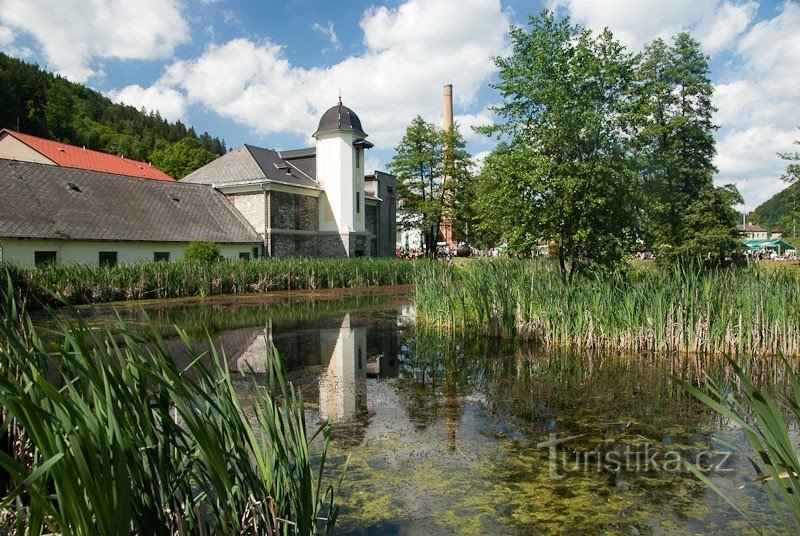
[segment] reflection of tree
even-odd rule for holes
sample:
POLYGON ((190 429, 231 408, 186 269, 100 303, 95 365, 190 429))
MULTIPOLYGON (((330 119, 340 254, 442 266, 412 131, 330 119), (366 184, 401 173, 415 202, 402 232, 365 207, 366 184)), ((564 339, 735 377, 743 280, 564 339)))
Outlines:
POLYGON ((455 449, 455 434, 463 408, 463 397, 474 393, 479 383, 487 360, 485 350, 487 341, 473 340, 442 336, 419 328, 412 338, 405 340, 401 346, 402 358, 399 377, 395 385, 404 400, 406 412, 413 423, 423 429, 441 417, 443 418, 447 442, 451 449, 455 449))
POLYGON ((512 359, 495 360, 487 371, 484 391, 488 403, 494 412, 514 416, 531 433, 541 434, 555 432, 567 435, 625 429, 634 427, 637 433, 660 441, 667 429, 689 425, 710 424, 711 415, 707 412, 698 413, 692 400, 676 388, 664 366, 665 356, 627 356, 592 354, 578 354, 566 351, 541 351, 521 345, 516 351, 512 359))

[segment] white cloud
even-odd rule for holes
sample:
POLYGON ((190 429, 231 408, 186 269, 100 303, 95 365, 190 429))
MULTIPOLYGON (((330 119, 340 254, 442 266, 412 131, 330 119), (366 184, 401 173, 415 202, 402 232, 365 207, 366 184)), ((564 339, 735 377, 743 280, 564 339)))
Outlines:
POLYGON ((758 7, 756 2, 750 1, 739 4, 726 1, 720 3, 711 10, 705 12, 695 30, 696 35, 707 53, 713 55, 732 46, 737 38, 755 18, 758 7))
POLYGON ((184 92, 188 100, 244 125, 261 135, 279 132, 291 132, 307 138, 315 131, 320 115, 335 103, 340 90, 345 104, 353 107, 374 144, 382 149, 390 149, 399 141, 405 128, 414 116, 420 115, 433 122, 440 117, 443 85, 453 83, 456 106, 464 107, 474 102, 478 91, 495 71, 491 56, 504 52, 505 36, 509 21, 498 0, 466 0, 456 3, 446 0, 409 0, 393 10, 385 7, 367 9, 360 21, 367 51, 327 67, 297 68, 286 58, 282 47, 270 41, 258 41, 242 38, 218 45, 209 45, 200 57, 171 64, 157 86, 174 88, 184 92))
POLYGON ((380 170, 384 169, 382 161, 378 158, 372 156, 368 156, 365 158, 364 171, 368 174, 376 170, 380 170))
POLYGON ((617 38, 625 44, 637 49, 657 37, 667 39, 684 30, 692 30, 707 52, 713 54, 730 47, 756 15, 757 3, 750 1, 712 0, 605 0, 601 2, 594 0, 549 0, 548 4, 551 8, 567 13, 575 21, 594 30, 601 30, 606 27, 610 28, 617 38))
POLYGON ((454 116, 454 122, 459 126, 459 131, 464 137, 467 142, 476 143, 493 143, 492 138, 474 131, 472 127, 488 126, 494 124, 494 114, 490 111, 485 109, 476 114, 462 114, 454 116))
POLYGON ((169 57, 177 45, 189 40, 189 26, 182 16, 179 0, 138 0, 134 2, 123 0, 60 0, 56 2, 45 0, 0 0, 0 21, 3 25, 30 35, 39 46, 49 66, 74 81, 83 82, 100 72, 96 61, 109 58, 126 59, 153 59, 169 57))
POLYGON ((143 107, 150 111, 158 111, 162 117, 171 121, 184 119, 186 115, 186 99, 183 94, 171 88, 152 86, 144 88, 138 85, 131 85, 118 90, 108 91, 107 96, 115 102, 119 102, 139 108, 143 107))
POLYGON ((325 25, 321 24, 317 22, 313 22, 312 29, 320 33, 327 38, 333 47, 337 50, 341 49, 341 45, 339 42, 337 34, 336 34, 333 22, 329 20, 325 25))
POLYGON ((800 107, 800 93, 796 89, 800 84, 800 74, 790 66, 800 63, 800 4, 787 2, 777 16, 754 24, 741 39, 736 49, 736 59, 740 65, 734 79, 716 85, 715 104, 719 107, 714 120, 723 127, 717 139, 718 156, 715 162, 719 170, 717 182, 735 182, 745 196, 747 209, 752 209, 786 186, 779 178, 787 164, 775 154, 793 150, 792 141, 798 137, 796 127, 800 122, 797 112, 800 107))
POLYGON ((13 31, 9 28, 4 26, 0 26, 0 45, 6 45, 10 44, 14 41, 14 37, 13 31))

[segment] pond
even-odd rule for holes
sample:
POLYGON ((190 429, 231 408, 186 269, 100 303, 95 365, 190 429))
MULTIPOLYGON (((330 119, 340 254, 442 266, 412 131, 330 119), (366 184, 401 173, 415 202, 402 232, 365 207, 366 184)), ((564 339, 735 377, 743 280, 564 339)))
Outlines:
MULTIPOLYGON (((767 532, 775 520, 765 496, 751 483, 754 474, 747 457, 729 452, 725 442, 744 447, 744 438, 733 425, 698 404, 671 380, 671 375, 692 379, 706 374, 732 389, 736 388, 722 360, 702 360, 686 357, 605 355, 544 352, 530 346, 492 339, 446 337, 417 328, 403 289, 387 289, 364 297, 321 293, 312 300, 280 299, 218 299, 124 307, 117 311, 132 326, 152 322, 163 333, 179 359, 185 359, 174 325, 185 331, 200 350, 208 348, 206 332, 223 351, 230 369, 243 373, 237 381, 244 399, 253 381, 259 381, 269 340, 279 351, 289 376, 305 397, 309 425, 329 418, 334 422, 329 462, 335 474, 349 461, 342 490, 339 532, 346 534, 451 534, 612 533, 628 534, 742 533, 750 530, 748 522, 686 471, 678 456, 697 462, 767 532)), ((769 362, 749 364, 764 382, 777 382, 781 372, 769 362)), ((115 314, 105 306, 82 310, 91 324, 102 326, 115 314)))

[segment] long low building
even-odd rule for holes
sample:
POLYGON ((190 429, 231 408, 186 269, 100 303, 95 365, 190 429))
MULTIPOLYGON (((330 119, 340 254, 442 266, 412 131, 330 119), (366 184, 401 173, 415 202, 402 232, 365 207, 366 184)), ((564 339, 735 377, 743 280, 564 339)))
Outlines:
POLYGON ((189 242, 203 240, 219 244, 226 259, 283 256, 338 257, 393 256, 395 248, 396 188, 394 176, 380 172, 365 174, 364 151, 372 147, 357 115, 340 102, 324 113, 314 134, 315 147, 284 151, 242 145, 177 182, 147 164, 6 130, 0 138, 0 259, 25 266, 40 262, 108 264, 146 260, 174 260, 181 256, 189 242))
POLYGON ((40 262, 107 264, 145 260, 173 260, 179 258, 188 243, 197 240, 207 240, 220 244, 223 255, 228 258, 248 258, 258 254, 261 242, 259 235, 223 194, 207 186, 171 181, 151 180, 37 163, 0 159, 0 259, 25 266, 40 262))

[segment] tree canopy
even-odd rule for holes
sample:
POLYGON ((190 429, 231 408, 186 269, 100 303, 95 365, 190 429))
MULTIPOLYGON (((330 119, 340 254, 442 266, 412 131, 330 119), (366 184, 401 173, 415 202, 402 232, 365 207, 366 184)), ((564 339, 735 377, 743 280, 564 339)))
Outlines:
POLYGON ((177 142, 152 152, 150 158, 154 166, 176 179, 181 179, 192 172, 214 160, 218 156, 204 147, 198 139, 185 138, 177 142))
POLYGON ((398 180, 398 191, 401 201, 399 222, 404 229, 416 229, 422 232, 426 254, 434 253, 443 217, 453 217, 457 220, 466 207, 462 195, 464 185, 468 183, 471 157, 464 149, 465 143, 456 126, 450 131, 445 131, 417 116, 407 128, 403 138, 395 149, 395 154, 388 166, 389 171, 396 175, 398 180))
POLYGON ((501 140, 477 177, 474 193, 476 235, 486 241, 507 241, 510 251, 527 252, 544 243, 556 250, 565 279, 593 265, 612 267, 636 248, 647 248, 670 258, 722 253, 735 244, 737 217, 732 205, 743 201, 734 186, 715 187, 713 182, 715 149, 712 96, 708 60, 692 37, 682 32, 668 44, 658 38, 640 54, 629 53, 608 30, 596 34, 544 10, 538 17, 531 17, 528 28, 511 28, 511 55, 497 58, 499 104, 493 108, 499 123, 478 129, 501 140))
POLYGON ((488 159, 479 180, 477 202, 482 207, 483 219, 478 225, 486 233, 489 226, 499 226, 512 251, 530 251, 538 242, 552 243, 557 249, 562 273, 566 279, 594 264, 613 265, 635 246, 639 219, 635 199, 639 192, 639 179, 630 156, 630 136, 626 135, 634 93, 634 60, 608 31, 597 36, 564 20, 556 20, 552 13, 545 12, 531 20, 530 29, 511 28, 512 54, 507 58, 496 58, 498 81, 494 86, 500 93, 502 102, 493 109, 502 122, 481 130, 506 141, 488 159))

